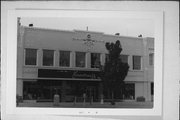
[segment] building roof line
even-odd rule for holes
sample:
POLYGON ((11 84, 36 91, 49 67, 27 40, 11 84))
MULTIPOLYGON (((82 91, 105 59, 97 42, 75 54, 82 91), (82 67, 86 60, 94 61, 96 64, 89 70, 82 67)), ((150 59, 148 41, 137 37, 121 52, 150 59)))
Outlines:
POLYGON ((56 31, 59 32, 67 32, 74 33, 79 32, 92 33, 101 34, 107 36, 115 37, 120 38, 133 38, 141 40, 145 38, 152 38, 153 40, 153 37, 141 37, 127 36, 109 34, 105 34, 104 32, 91 31, 81 30, 73 29, 75 30, 69 30, 55 29, 50 28, 36 27, 32 26, 34 27, 22 26, 21 27, 29 29, 42 30, 56 31))

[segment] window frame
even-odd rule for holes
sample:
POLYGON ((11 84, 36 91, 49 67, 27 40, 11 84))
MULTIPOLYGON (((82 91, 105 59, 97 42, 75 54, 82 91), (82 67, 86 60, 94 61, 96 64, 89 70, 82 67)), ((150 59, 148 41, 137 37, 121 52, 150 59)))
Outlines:
POLYGON ((47 67, 52 67, 55 66, 55 50, 49 49, 42 49, 42 66, 47 67), (43 62, 44 54, 44 50, 53 51, 53 65, 49 65, 49 66, 48 65, 44 65, 43 62))
MULTIPOLYGON (((120 58, 121 60, 121 56, 127 56, 127 64, 129 64, 129 55, 125 54, 120 54, 120 58)), ((123 61, 122 60, 122 62, 123 62, 123 61)))
POLYGON ((38 66, 38 49, 36 48, 24 48, 24 65, 27 66, 38 66), (26 51, 27 49, 36 50, 36 64, 34 65, 30 65, 26 64, 26 51))
POLYGON ((132 69, 134 71, 142 71, 142 56, 140 55, 132 55, 132 69), (138 57, 140 57, 140 69, 134 69, 134 59, 133 59, 135 56, 138 57))
POLYGON ((58 60, 59 58, 59 64, 58 62, 59 67, 70 67, 71 65, 71 51, 65 50, 59 50, 58 53, 59 51, 58 55, 59 54, 58 58, 59 56, 58 60), (65 52, 69 52, 69 66, 62 66, 60 65, 60 61, 61 57, 60 52, 63 52, 61 51, 65 52))
MULTIPOLYGON (((102 55, 101 53, 93 52, 91 53, 90 54, 90 59, 91 61, 92 57, 91 55, 94 54, 99 54, 100 55, 99 58, 100 66, 102 61, 101 59, 102 55)), ((94 69, 98 69, 100 67, 92 67, 92 60, 90 63, 90 68, 94 69)))
POLYGON ((78 68, 86 68, 87 66, 87 53, 86 52, 76 51, 75 52, 75 67, 78 68), (81 67, 77 66, 76 61, 76 57, 77 53, 85 53, 85 58, 84 62, 85 60, 84 67, 81 67))

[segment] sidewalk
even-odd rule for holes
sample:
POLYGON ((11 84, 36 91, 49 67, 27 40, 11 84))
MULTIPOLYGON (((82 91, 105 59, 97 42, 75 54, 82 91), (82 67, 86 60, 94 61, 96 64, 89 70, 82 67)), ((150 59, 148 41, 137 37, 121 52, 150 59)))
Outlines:
POLYGON ((77 103, 67 102, 63 102, 59 103, 59 106, 55 106, 54 107, 53 102, 46 102, 30 103, 19 103, 18 107, 52 107, 67 108, 153 108, 153 102, 141 102, 130 101, 126 102, 116 102, 116 104, 114 105, 112 105, 108 102, 103 103, 105 104, 100 104, 100 102, 94 102, 91 104, 87 102, 85 104, 83 103, 77 103))

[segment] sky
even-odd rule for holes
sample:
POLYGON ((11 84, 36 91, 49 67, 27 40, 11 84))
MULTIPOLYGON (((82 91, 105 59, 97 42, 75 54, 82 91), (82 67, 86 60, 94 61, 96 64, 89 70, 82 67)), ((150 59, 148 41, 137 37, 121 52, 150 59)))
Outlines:
POLYGON ((110 34, 114 35, 116 33, 120 33, 120 35, 125 36, 129 36, 136 37, 141 34, 142 34, 143 37, 154 37, 154 24, 152 20, 148 19, 122 19, 106 18, 78 18, 80 17, 74 18, 64 18, 66 17, 60 18, 34 18, 30 17, 32 18, 21 18, 21 25, 27 26, 32 23, 34 27, 48 28, 52 29, 67 30, 73 31, 71 30, 87 30, 87 26, 88 28, 88 30, 91 31, 102 32, 106 34, 110 34))

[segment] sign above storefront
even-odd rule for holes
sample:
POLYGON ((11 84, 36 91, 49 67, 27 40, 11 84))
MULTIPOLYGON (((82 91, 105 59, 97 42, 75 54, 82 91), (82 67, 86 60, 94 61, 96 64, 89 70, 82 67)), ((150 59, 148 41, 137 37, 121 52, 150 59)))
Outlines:
POLYGON ((92 39, 92 35, 91 34, 87 34, 86 38, 81 39, 79 38, 73 38, 73 40, 80 41, 84 41, 84 46, 85 44, 88 48, 88 50, 93 49, 91 48, 95 45, 93 44, 97 42, 102 43, 106 43, 103 41, 92 39))
POLYGON ((41 78, 71 78, 86 79, 100 79, 100 72, 98 71, 88 71, 72 70, 62 70, 46 69, 38 69, 38 77, 41 78))

